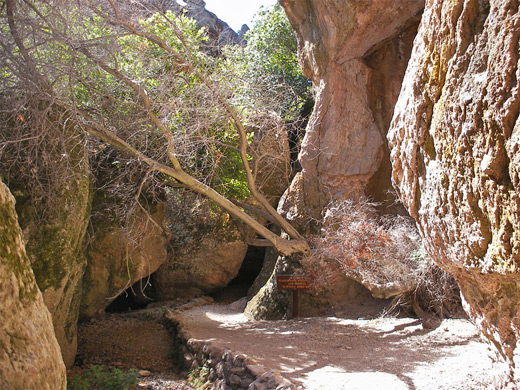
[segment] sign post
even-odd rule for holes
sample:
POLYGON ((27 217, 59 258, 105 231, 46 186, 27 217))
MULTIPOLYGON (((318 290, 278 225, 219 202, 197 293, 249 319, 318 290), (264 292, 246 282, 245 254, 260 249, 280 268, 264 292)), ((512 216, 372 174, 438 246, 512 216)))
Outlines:
POLYGON ((307 290, 311 289, 310 279, 304 276, 294 275, 277 275, 277 286, 278 290, 291 290, 293 298, 293 318, 297 318, 299 314, 298 311, 298 304, 299 296, 298 292, 301 290, 307 290))

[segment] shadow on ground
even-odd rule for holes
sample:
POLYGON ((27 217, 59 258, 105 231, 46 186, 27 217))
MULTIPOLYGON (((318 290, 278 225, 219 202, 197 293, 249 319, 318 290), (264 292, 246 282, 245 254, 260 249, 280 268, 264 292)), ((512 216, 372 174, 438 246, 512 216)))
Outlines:
POLYGON ((199 339, 215 340, 216 344, 248 355, 270 369, 277 370, 290 380, 301 383, 307 389, 411 389, 462 389, 486 389, 491 388, 495 371, 499 372, 503 368, 494 367, 489 357, 488 347, 479 338, 475 328, 469 321, 461 319, 450 319, 425 327, 422 322, 412 318, 399 318, 351 319, 332 317, 304 318, 286 321, 249 321, 236 309, 236 305, 209 305, 195 308, 182 314, 183 329, 192 337, 199 339))

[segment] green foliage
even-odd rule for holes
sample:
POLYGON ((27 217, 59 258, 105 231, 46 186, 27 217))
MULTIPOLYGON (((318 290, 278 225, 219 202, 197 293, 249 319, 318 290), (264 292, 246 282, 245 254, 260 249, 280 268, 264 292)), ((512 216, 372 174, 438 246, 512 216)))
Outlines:
MULTIPOLYGON (((254 28, 247 36, 248 44, 244 49, 238 46, 226 48, 224 57, 215 56, 204 30, 197 27, 195 21, 183 15, 175 15, 170 11, 139 17, 139 11, 122 7, 121 15, 126 24, 118 26, 114 21, 110 8, 94 8, 90 2, 64 2, 59 8, 47 0, 36 10, 29 6, 20 5, 17 10, 25 24, 24 36, 37 69, 52 99, 75 112, 74 120, 81 124, 96 125, 115 135, 143 154, 162 164, 171 165, 167 155, 174 154, 184 171, 227 197, 243 200, 250 195, 238 148, 239 144, 235 120, 250 126, 250 142, 258 128, 254 121, 268 112, 277 112, 285 121, 298 118, 300 107, 311 98, 310 83, 302 74, 298 66, 294 33, 280 5, 261 11, 254 28), (223 102, 235 110, 237 118, 232 119, 223 102)), ((112 150, 101 142, 92 142, 89 148, 97 185, 123 204, 134 196, 144 176, 151 183, 167 186, 164 175, 155 171, 148 173, 142 161, 112 150)), ((21 58, 4 19, 0 24, 0 36, 6 43, 4 50, 8 55, 0 61, 0 73, 10 80, 0 80, 0 87, 24 85, 10 69, 15 69, 21 58)), ((146 185, 142 193, 149 193, 146 185)))
POLYGON ((127 390, 132 386, 136 384, 139 376, 138 371, 134 369, 128 370, 126 372, 117 368, 110 370, 103 366, 95 365, 80 375, 77 375, 69 379, 67 387, 68 390, 127 390))
POLYGON ((268 99, 269 105, 287 120, 292 120, 298 118, 298 112, 305 102, 312 100, 311 83, 303 74, 299 66, 297 55, 297 43, 295 35, 282 7, 278 3, 270 8, 262 8, 257 15, 253 29, 246 34, 247 46, 243 48, 235 46, 227 48, 224 52, 227 58, 226 67, 233 68, 243 83, 237 96, 244 105, 251 104, 255 105, 260 101, 268 99))
POLYGON ((205 366, 200 367, 199 365, 199 367, 190 371, 188 375, 188 383, 197 388, 201 387, 206 383, 208 375, 209 375, 209 368, 205 366))

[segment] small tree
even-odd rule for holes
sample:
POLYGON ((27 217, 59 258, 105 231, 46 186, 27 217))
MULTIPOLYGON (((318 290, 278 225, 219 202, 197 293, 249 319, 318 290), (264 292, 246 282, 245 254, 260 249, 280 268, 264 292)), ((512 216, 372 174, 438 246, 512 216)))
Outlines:
POLYGON ((97 147, 104 148, 107 143, 133 158, 133 163, 145 166, 150 174, 208 197, 234 217, 244 223, 284 255, 308 251, 308 244, 291 225, 276 212, 256 186, 248 152, 249 140, 242 113, 244 109, 233 104, 232 84, 214 76, 219 63, 199 49, 204 36, 189 19, 174 16, 171 12, 161 13, 156 9, 141 2, 125 2, 123 6, 112 0, 77 2, 42 0, 36 4, 25 0, 6 0, 2 9, 1 39, 2 43, 2 86, 19 104, 12 107, 9 113, 22 113, 29 101, 61 107, 80 129, 102 141, 97 147), (241 161, 248 190, 262 208, 261 213, 268 214, 291 238, 285 239, 270 231, 210 185, 225 181, 219 171, 220 161, 234 159, 241 161), (152 17, 143 20, 141 15, 153 13, 152 17), (135 8, 142 10, 136 18, 135 8))

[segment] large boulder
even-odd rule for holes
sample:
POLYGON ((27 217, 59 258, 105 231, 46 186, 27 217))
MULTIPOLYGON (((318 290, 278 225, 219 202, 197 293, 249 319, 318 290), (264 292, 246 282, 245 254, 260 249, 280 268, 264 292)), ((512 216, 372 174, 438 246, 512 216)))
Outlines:
MULTIPOLYGON (((280 0, 297 35, 299 59, 305 75, 313 81, 316 93, 316 104, 308 125, 299 156, 302 170, 296 177, 280 202, 279 211, 303 232, 314 229, 312 221, 321 221, 324 209, 331 200, 352 199, 368 196, 384 204, 382 212, 403 212, 393 205, 395 199, 387 193, 391 186, 389 153, 384 141, 410 54, 424 0, 346 1, 280 0)), ((269 313, 266 307, 278 308, 287 306, 285 294, 277 292, 274 287, 275 269, 288 271, 297 268, 295 259, 279 258, 280 264, 272 267, 270 281, 248 305, 248 312, 257 318, 276 317, 277 313, 269 313)), ((360 290, 357 283, 338 274, 338 285, 331 288, 329 297, 319 297, 308 309, 315 312, 319 306, 325 308, 336 301, 334 290, 348 291, 360 290)), ((352 293, 346 295, 351 299, 355 299, 352 293)))
POLYGON ((26 254, 16 212, 14 199, 6 186, 0 180, 0 281, 0 351, 0 388, 14 390, 36 389, 55 390, 66 390, 66 372, 58 343, 55 336, 51 316, 43 301, 42 296, 37 286, 30 262, 26 254))
POLYGON ((168 204, 167 223, 172 235, 170 242, 171 252, 167 262, 160 267, 154 276, 157 292, 159 299, 171 299, 181 297, 192 297, 215 291, 224 288, 237 276, 247 251, 248 245, 243 242, 241 236, 227 214, 219 210, 208 201, 195 194, 184 192, 180 192, 169 199, 168 204))
POLYGON ((431 256, 452 273, 459 284, 466 303, 466 310, 485 336, 492 342, 498 353, 510 363, 510 375, 517 383, 520 379, 519 359, 520 309, 520 205, 520 84, 519 73, 520 1, 495 1, 460 0, 454 1, 430 0, 427 4, 389 133, 395 187, 409 212, 416 220, 431 256))
MULTIPOLYGON (((297 36, 300 62, 306 76, 312 80, 316 91, 316 104, 308 125, 299 156, 302 168, 302 177, 305 193, 297 196, 307 207, 312 217, 319 218, 323 208, 330 199, 355 198, 365 195, 371 178, 380 169, 384 154, 384 138, 402 80, 418 22, 418 17, 424 5, 424 0, 347 1, 281 0, 281 4, 284 8, 297 36)), ((386 175, 391 176, 387 168, 386 175)), ((378 193, 379 198, 386 197, 378 193)))
MULTIPOLYGON (((28 120, 33 132, 39 135, 39 157, 33 156, 34 161, 22 160, 15 164, 21 174, 7 172, 6 176, 17 200, 16 208, 19 216, 28 255, 40 290, 52 317, 56 335, 61 348, 65 364, 70 367, 74 362, 77 346, 77 324, 81 293, 81 282, 86 264, 86 259, 83 252, 83 243, 90 216, 91 202, 91 178, 86 146, 86 138, 78 132, 73 120, 59 108, 50 105, 42 129, 39 123, 28 120)), ((33 109, 43 102, 32 102, 33 109)))
POLYGON ((123 227, 115 226, 110 223, 103 225, 99 221, 94 227, 97 234, 87 248, 88 263, 83 284, 83 296, 81 304, 81 316, 87 318, 102 314, 111 302, 124 291, 138 281, 147 277, 153 273, 166 261, 169 233, 165 225, 165 204, 161 202, 156 205, 148 212, 136 206, 129 212, 128 221, 123 227))

